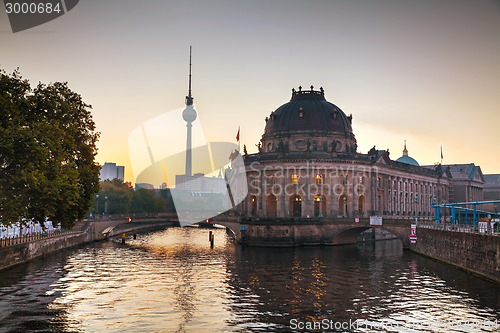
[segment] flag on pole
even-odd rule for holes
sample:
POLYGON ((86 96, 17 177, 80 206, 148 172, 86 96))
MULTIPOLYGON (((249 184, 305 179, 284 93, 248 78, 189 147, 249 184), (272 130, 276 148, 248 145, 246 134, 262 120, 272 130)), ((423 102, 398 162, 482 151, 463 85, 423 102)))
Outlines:
POLYGON ((236 139, 239 143, 240 139, 240 127, 238 127, 238 131, 236 137, 236 139))
POLYGON ((443 159, 443 153, 442 144, 441 146, 441 163, 443 159))

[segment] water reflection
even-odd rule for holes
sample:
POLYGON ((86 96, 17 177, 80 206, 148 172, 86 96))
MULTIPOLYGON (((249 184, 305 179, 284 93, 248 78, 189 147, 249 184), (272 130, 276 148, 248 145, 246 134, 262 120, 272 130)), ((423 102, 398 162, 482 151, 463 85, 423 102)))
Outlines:
MULTIPOLYGON (((127 245, 110 242, 97 243, 60 253, 39 261, 0 273, 0 331, 105 332, 291 332, 291 320, 310 321, 331 320, 335 322, 362 320, 366 323, 388 322, 402 326, 417 320, 428 325, 416 331, 448 331, 430 327, 431 323, 465 318, 492 321, 500 319, 500 294, 497 286, 447 266, 402 250, 399 240, 354 246, 290 248, 248 248, 234 244, 223 230, 215 230, 215 247, 210 249, 207 230, 187 228, 172 228, 164 231, 140 236, 138 240, 127 239, 127 245)), ((378 328, 359 327, 348 331, 371 332, 378 328)), ((458 326, 453 332, 472 332, 458 326)), ((494 328, 483 330, 494 332, 494 328)))

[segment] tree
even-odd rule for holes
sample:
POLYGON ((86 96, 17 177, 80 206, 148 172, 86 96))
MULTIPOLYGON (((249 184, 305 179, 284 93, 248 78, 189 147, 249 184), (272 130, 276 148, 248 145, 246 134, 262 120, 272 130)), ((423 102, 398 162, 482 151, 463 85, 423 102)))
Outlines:
POLYGON ((83 218, 89 212, 95 193, 99 192, 99 165, 94 161, 97 150, 96 145, 99 135, 96 131, 90 110, 91 106, 83 102, 80 95, 70 90, 67 83, 58 82, 47 85, 39 83, 35 90, 31 88, 28 81, 23 79, 17 70, 10 75, 0 69, 0 223, 7 224, 31 220, 43 223, 47 218, 55 224, 61 223, 63 228, 71 228, 76 220, 83 218))
POLYGON ((130 212, 130 207, 132 202, 133 190, 131 183, 127 182, 123 182, 122 180, 116 178, 112 180, 104 180, 101 184, 101 190, 99 193, 99 202, 95 208, 99 210, 97 213, 101 214, 105 212, 105 206, 107 200, 107 214, 121 214, 130 212))
POLYGON ((105 208, 107 203, 107 214, 113 214, 140 213, 153 213, 174 211, 174 205, 170 190, 158 190, 140 189, 134 190, 130 182, 125 182, 120 179, 116 178, 111 180, 105 180, 101 182, 101 190, 95 202, 94 209, 94 213, 98 214, 102 214, 106 212, 105 208))
POLYGON ((136 190, 133 194, 132 207, 132 212, 137 213, 151 212, 152 213, 163 212, 167 210, 166 207, 167 206, 166 201, 162 199, 153 192, 155 191, 147 189, 141 188, 136 190))

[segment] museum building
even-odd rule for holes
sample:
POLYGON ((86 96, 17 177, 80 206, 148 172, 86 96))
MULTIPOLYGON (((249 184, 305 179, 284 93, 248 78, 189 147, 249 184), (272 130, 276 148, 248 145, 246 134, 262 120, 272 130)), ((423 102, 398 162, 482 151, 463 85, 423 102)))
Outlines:
POLYGON ((347 116, 340 108, 326 100, 323 88, 318 91, 311 85, 310 90, 292 89, 291 100, 278 108, 267 117, 264 133, 258 145, 258 153, 244 155, 249 194, 239 207, 242 216, 260 218, 310 218, 367 217, 374 215, 396 218, 430 218, 435 214, 430 202, 449 202, 450 187, 452 176, 449 169, 439 165, 434 168, 421 167, 416 160, 410 157, 405 143, 403 155, 396 160, 391 160, 389 151, 373 148, 366 153, 359 153, 352 127, 353 115, 347 116))

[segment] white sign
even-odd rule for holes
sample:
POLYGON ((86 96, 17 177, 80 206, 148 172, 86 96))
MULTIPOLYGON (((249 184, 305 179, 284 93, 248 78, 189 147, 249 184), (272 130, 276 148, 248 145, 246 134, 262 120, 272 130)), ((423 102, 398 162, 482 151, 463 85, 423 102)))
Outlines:
POLYGON ((416 226, 417 228, 416 224, 412 224, 411 226, 410 233, 410 242, 412 243, 416 243, 417 239, 416 230, 416 226))
POLYGON ((370 225, 382 225, 382 216, 370 216, 370 225))

